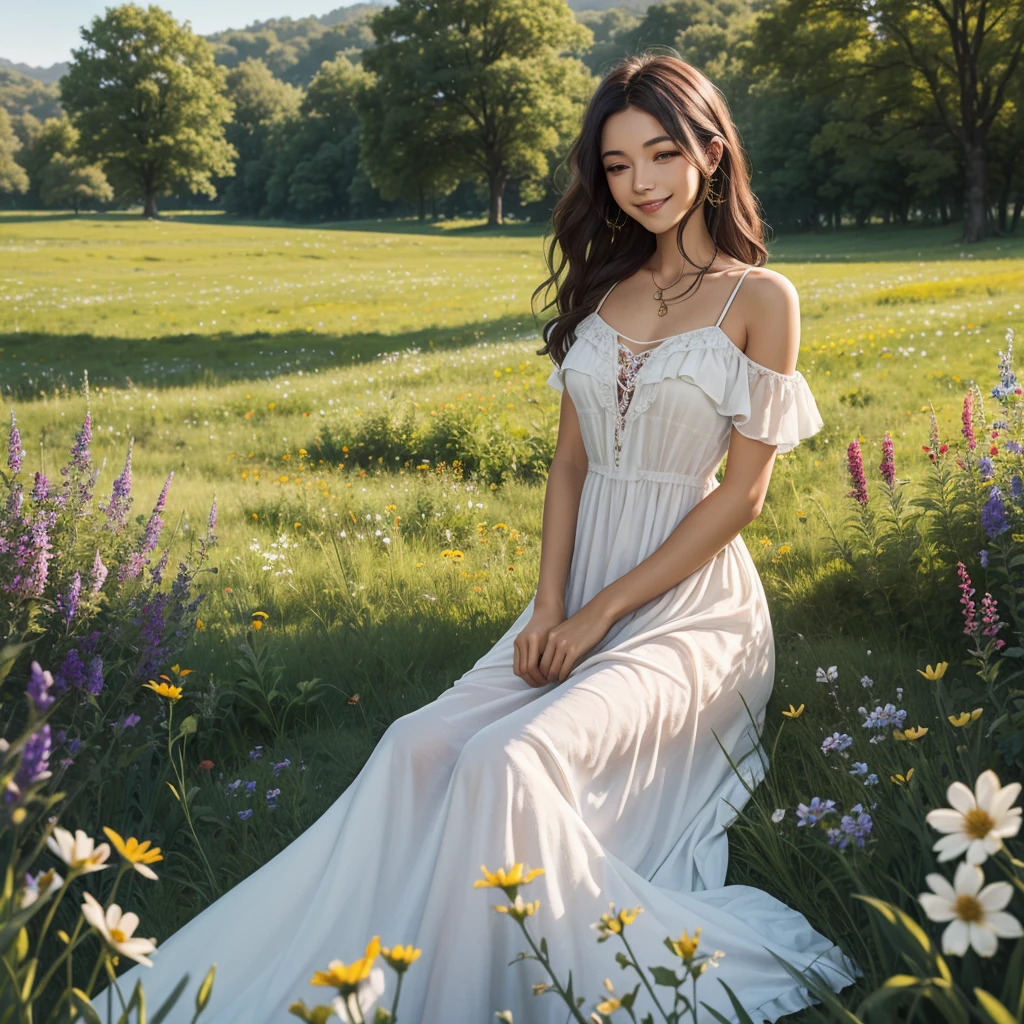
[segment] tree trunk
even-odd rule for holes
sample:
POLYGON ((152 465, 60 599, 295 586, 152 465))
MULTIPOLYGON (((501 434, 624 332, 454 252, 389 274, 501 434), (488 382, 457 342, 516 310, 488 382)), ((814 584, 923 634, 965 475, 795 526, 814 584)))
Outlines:
POLYGON ((1015 233, 1017 228, 1024 205, 1024 194, 1019 194, 1015 201, 1013 213, 1010 225, 1010 231, 1015 233))
POLYGON ((489 175, 489 188, 490 198, 488 220, 488 226, 501 226, 503 222, 503 194, 505 183, 504 177, 495 172, 489 175))
POLYGON ((987 154, 984 142, 977 142, 968 147, 966 154, 966 180, 963 236, 961 241, 967 244, 981 241, 985 237, 986 215, 985 189, 987 173, 987 154))
POLYGON ((424 222, 426 219, 426 210, 424 189, 422 183, 418 183, 418 218, 420 222, 424 222))
POLYGON ((157 202, 157 198, 155 193, 152 188, 147 187, 145 191, 143 218, 158 218, 157 202))

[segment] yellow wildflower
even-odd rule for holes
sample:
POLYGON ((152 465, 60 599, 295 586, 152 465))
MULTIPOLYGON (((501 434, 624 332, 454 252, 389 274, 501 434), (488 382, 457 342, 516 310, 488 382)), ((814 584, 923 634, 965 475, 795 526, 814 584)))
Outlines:
POLYGON ((358 990, 359 983, 369 977, 372 964, 381 948, 379 936, 374 936, 367 945, 364 956, 349 965, 345 965, 341 960, 334 960, 330 962, 326 971, 316 971, 309 983, 311 985, 337 988, 343 996, 358 990))
POLYGON ((938 662, 933 669, 930 664, 926 666, 926 670, 917 670, 922 676, 931 681, 935 681, 943 677, 948 667, 948 662, 938 662))
POLYGON ((893 731, 893 739, 900 741, 914 741, 924 736, 929 731, 927 727, 918 726, 902 731, 897 729, 893 731))
POLYGON ((796 719, 801 716, 805 709, 805 705, 803 702, 798 708, 794 708, 793 704, 791 703, 788 711, 782 711, 782 715, 790 719, 796 719))
MULTIPOLYGON (((515 864, 508 872, 502 866, 492 873, 484 865, 480 865, 485 878, 474 881, 473 888, 495 887, 505 889, 514 888, 522 884, 526 884, 539 875, 544 873, 544 868, 536 868, 531 870, 524 876, 523 872, 524 864, 520 862, 515 864)), ((509 894, 510 898, 515 894, 509 894)))
POLYGON ((531 903, 525 903, 521 894, 517 893, 512 905, 493 905, 493 909, 502 913, 506 913, 517 921, 521 923, 526 917, 531 916, 536 912, 540 905, 540 899, 536 900, 531 903))
POLYGON ((416 960, 421 956, 422 949, 414 948, 412 944, 404 946, 399 944, 392 947, 383 947, 380 952, 385 961, 398 973, 402 973, 416 960))
POLYGON ((702 928, 697 927, 692 937, 684 930, 678 940, 668 940, 674 952, 687 964, 693 961, 699 942, 699 938, 702 928))
POLYGON ((104 825, 103 830, 114 847, 123 858, 130 863, 133 868, 145 877, 155 880, 159 878, 148 865, 160 861, 163 857, 159 847, 151 847, 151 842, 147 840, 141 843, 135 838, 124 839, 116 831, 104 825))
POLYGON ((956 716, 952 715, 947 716, 949 721, 954 727, 961 728, 972 722, 977 720, 983 713, 983 708, 977 708, 970 712, 965 711, 956 716))
POLYGON ((143 687, 149 688, 159 695, 173 702, 181 698, 182 692, 182 688, 165 682, 157 683, 150 679, 143 687))
POLYGON ((914 769, 912 768, 907 771, 905 775, 898 773, 894 775, 890 775, 890 780, 897 785, 905 785, 909 783, 914 773, 914 769))

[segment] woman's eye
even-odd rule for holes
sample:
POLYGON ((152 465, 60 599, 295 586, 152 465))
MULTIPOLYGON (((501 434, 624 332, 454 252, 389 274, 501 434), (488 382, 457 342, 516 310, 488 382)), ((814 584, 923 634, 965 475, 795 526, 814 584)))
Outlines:
MULTIPOLYGON (((654 160, 657 161, 661 157, 673 157, 680 154, 675 151, 664 151, 655 155, 654 160)), ((617 164, 606 167, 606 173, 611 173, 621 169, 626 165, 617 164)))

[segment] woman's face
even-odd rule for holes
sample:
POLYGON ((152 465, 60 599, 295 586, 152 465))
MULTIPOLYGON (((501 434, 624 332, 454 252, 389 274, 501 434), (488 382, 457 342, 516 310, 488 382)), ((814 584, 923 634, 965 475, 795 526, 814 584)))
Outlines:
MULTIPOLYGON (((653 233, 661 233, 676 226, 694 202, 703 186, 703 174, 684 154, 680 147, 668 137, 662 125, 649 114, 631 106, 606 118, 601 134, 600 153, 609 190, 621 209, 653 233)), ((721 141, 716 137, 709 146, 709 156, 716 167, 721 154, 721 141)))

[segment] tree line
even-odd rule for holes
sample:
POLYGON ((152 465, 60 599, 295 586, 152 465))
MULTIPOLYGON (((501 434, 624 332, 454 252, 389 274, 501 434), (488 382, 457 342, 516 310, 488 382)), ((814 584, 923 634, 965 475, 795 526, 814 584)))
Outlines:
POLYGON ((156 215, 160 198, 196 196, 239 216, 317 221, 414 214, 422 218, 486 212, 489 224, 546 217, 565 179, 564 157, 603 70, 625 53, 666 45, 710 75, 730 105, 751 161, 752 183, 771 225, 786 230, 829 227, 845 222, 964 221, 963 241, 1017 230, 1024 201, 1024 3, 1012 0, 891 0, 875 6, 852 0, 672 0, 638 11, 619 8, 573 12, 563 0, 399 0, 388 7, 367 4, 335 19, 283 19, 203 39, 158 6, 120 5, 91 21, 59 86, 60 111, 44 119, 17 105, 0 76, 0 192, 8 204, 64 206, 141 202, 146 216, 156 215))

